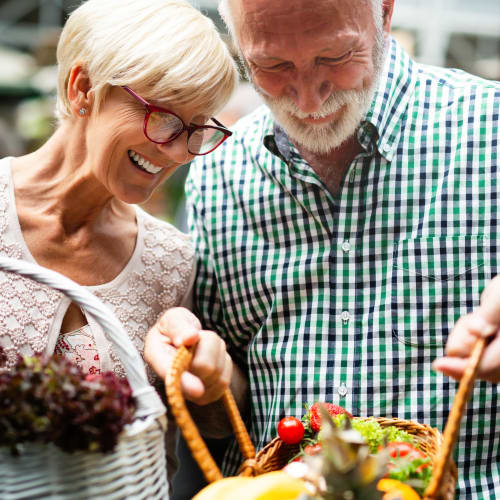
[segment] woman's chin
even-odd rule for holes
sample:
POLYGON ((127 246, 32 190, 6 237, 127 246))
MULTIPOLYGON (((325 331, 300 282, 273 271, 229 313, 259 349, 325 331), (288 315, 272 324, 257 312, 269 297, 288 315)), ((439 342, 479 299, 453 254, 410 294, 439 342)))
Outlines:
POLYGON ((118 199, 124 203, 129 204, 140 204, 144 203, 149 200, 154 190, 141 190, 129 190, 125 193, 116 193, 115 195, 118 199))

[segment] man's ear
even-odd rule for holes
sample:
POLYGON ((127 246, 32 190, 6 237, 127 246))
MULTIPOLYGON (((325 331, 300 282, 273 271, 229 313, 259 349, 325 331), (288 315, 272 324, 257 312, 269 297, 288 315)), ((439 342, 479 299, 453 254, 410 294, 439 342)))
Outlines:
POLYGON ((92 102, 92 87, 90 79, 86 70, 82 65, 78 63, 71 68, 67 86, 67 96, 74 114, 81 116, 90 113, 92 102), (84 114, 80 111, 84 109, 84 114))
POLYGON ((391 21, 393 12, 394 4, 394 0, 383 0, 382 10, 383 16, 383 27, 385 32, 390 33, 391 25, 391 21))

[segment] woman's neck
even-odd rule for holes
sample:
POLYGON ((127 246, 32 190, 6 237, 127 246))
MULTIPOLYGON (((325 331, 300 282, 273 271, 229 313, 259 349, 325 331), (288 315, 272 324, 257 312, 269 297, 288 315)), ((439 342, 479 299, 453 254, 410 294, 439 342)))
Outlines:
POLYGON ((76 134, 69 132, 63 124, 40 149, 28 155, 14 159, 12 166, 12 172, 16 196, 16 203, 18 210, 36 211, 58 221, 58 226, 68 235, 85 227, 91 228, 99 225, 102 218, 113 214, 118 215, 131 211, 129 207, 112 196, 94 175, 86 162, 85 145, 77 144, 72 138, 76 134))

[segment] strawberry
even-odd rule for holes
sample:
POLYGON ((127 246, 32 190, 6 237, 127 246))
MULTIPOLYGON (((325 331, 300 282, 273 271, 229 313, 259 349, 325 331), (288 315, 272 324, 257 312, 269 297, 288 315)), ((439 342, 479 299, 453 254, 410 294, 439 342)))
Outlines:
POLYGON ((330 403, 317 403, 319 402, 313 404, 310 408, 308 413, 310 422, 310 427, 314 432, 318 432, 321 427, 321 423, 320 404, 323 404, 329 414, 333 417, 340 414, 345 414, 349 417, 352 418, 351 414, 341 406, 330 403))
POLYGON ((306 445, 303 450, 305 454, 310 455, 314 455, 320 453, 322 449, 322 444, 318 442, 318 443, 310 445, 306 445))

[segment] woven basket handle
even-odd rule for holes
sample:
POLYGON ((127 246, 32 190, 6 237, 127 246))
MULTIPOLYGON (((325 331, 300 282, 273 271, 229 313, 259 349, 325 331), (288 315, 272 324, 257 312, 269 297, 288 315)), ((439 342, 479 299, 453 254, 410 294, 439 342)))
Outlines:
POLYGON ((126 370, 128 380, 137 403, 135 415, 139 417, 146 417, 152 415, 161 415, 165 413, 165 408, 154 388, 148 382, 143 361, 137 350, 113 312, 106 307, 98 298, 85 288, 57 272, 27 261, 0 256, 0 270, 21 275, 48 286, 61 292, 77 304, 85 308, 88 312, 102 328, 108 341, 113 344, 126 370))
MULTIPOLYGON (((181 387, 181 375, 189 366, 192 359, 192 351, 184 346, 180 346, 176 353, 166 379, 166 391, 171 411, 195 460, 198 464, 205 478, 210 483, 223 478, 222 474, 205 444, 187 408, 181 387)), ((240 414, 230 389, 226 389, 222 397, 223 404, 228 415, 245 462, 240 470, 240 475, 249 476, 254 474, 256 465, 255 460, 256 452, 240 414)))
POLYGON ((478 338, 475 343, 465 371, 460 381, 459 385, 443 434, 443 441, 439 452, 434 462, 432 478, 426 490, 424 499, 430 500, 441 498, 440 487, 448 466, 449 462, 458 434, 460 426, 460 422, 474 385, 476 375, 486 344, 486 338, 478 338))

